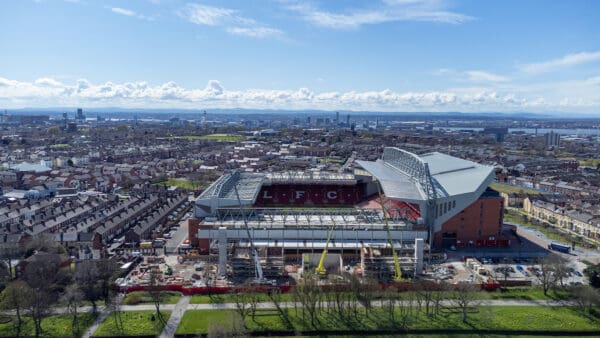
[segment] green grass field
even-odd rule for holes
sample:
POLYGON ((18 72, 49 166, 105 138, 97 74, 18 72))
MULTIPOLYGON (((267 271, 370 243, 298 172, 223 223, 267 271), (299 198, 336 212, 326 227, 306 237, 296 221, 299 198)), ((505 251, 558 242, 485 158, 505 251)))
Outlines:
POLYGON ((245 137, 239 135, 225 134, 211 134, 209 135, 190 135, 182 136, 181 138, 189 141, 198 140, 212 140, 216 141, 235 142, 245 140, 245 137))
MULTIPOLYGON (((466 323, 462 322, 459 312, 452 309, 446 309, 439 315, 434 317, 428 316, 422 311, 417 311, 415 306, 405 322, 408 329, 438 329, 442 332, 448 329, 465 329, 540 330, 583 330, 596 332, 600 326, 600 318, 583 316, 571 308, 531 306, 499 306, 497 307, 481 307, 473 308, 466 323)), ((353 314, 341 320, 337 315, 321 312, 314 328, 311 324, 308 315, 303 320, 300 309, 297 314, 293 308, 288 310, 289 325, 284 321, 280 315, 273 310, 258 311, 254 321, 249 315, 246 319, 247 328, 251 331, 280 330, 293 332, 298 331, 341 330, 363 330, 392 329, 400 327, 400 312, 393 322, 384 308, 376 308, 367 316, 361 307, 356 318, 353 314)), ((223 310, 195 310, 186 312, 176 333, 207 333, 210 325, 214 323, 226 323, 232 318, 231 311, 223 310)))
MULTIPOLYGON (((90 313, 83 313, 79 315, 79 332, 75 335, 72 325, 72 316, 65 314, 50 316, 42 320, 42 328, 43 332, 42 337, 79 337, 91 325, 97 316, 90 313)), ((6 323, 3 321, 0 325, 0 337, 16 337, 12 321, 6 323)), ((26 317, 21 330, 21 336, 35 336, 35 328, 32 320, 26 317)))
POLYGON ((158 185, 175 186, 183 189, 190 190, 195 190, 198 188, 199 184, 198 182, 191 181, 187 179, 181 178, 169 178, 168 180, 156 183, 154 183, 154 185, 158 185))
POLYGON ((537 194, 541 194, 541 192, 536 190, 519 187, 498 183, 492 183, 488 186, 492 189, 499 192, 504 193, 510 194, 513 193, 520 193, 537 194))
MULTIPOLYGON (((128 294, 123 301, 123 304, 127 305, 146 304, 152 304, 153 302, 151 297, 149 293, 144 291, 135 291, 128 294)), ((181 297, 181 293, 179 292, 168 291, 164 291, 162 297, 161 304, 176 304, 181 297)))
MULTIPOLYGON (((164 327, 158 320, 152 321, 151 316, 156 313, 153 311, 122 311, 121 313, 122 327, 123 331, 119 329, 116 324, 114 315, 109 315, 103 323, 97 329, 93 336, 96 337, 108 336, 115 337, 119 337, 135 335, 156 335, 161 333, 164 327)), ((171 311, 161 311, 167 322, 171 311)))

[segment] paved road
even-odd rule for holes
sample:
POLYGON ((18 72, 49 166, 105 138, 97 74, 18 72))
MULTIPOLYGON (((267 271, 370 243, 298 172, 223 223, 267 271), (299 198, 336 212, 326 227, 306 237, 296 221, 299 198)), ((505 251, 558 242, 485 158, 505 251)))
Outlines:
POLYGON ((180 244, 188 237, 188 219, 184 217, 179 223, 179 229, 173 233, 173 237, 167 240, 166 247, 168 253, 170 254, 177 253, 177 249, 180 244))

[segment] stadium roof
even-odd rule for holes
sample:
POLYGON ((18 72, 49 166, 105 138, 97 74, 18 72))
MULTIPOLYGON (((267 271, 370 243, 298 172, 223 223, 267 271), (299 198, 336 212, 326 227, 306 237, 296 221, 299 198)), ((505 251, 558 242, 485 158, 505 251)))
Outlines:
POLYGON ((436 152, 426 154, 419 156, 397 148, 387 147, 384 151, 384 155, 381 160, 373 161, 356 161, 360 166, 369 172, 381 182, 382 189, 388 198, 400 199, 415 202, 420 202, 476 192, 480 189, 483 184, 487 185, 493 172, 493 167, 481 165, 477 163, 436 152))

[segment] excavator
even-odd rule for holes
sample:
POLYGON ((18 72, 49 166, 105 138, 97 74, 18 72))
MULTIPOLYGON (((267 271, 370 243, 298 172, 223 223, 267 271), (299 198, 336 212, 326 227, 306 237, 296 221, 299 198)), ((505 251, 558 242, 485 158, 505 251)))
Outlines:
POLYGON ((392 252, 395 272, 394 271, 393 280, 396 282, 403 282, 404 280, 402 276, 402 271, 400 265, 399 259, 396 251, 394 248, 392 235, 390 230, 388 217, 384 202, 383 196, 381 192, 381 186, 379 181, 377 181, 377 185, 379 200, 381 207, 384 219, 389 244, 392 252))
POLYGON ((325 247, 322 253, 318 264, 315 270, 315 271, 318 275, 324 277, 327 273, 327 272, 324 266, 324 263, 326 255, 328 250, 328 246, 331 240, 332 235, 334 231, 336 224, 332 217, 332 225, 329 231, 327 239, 325 245, 325 247))

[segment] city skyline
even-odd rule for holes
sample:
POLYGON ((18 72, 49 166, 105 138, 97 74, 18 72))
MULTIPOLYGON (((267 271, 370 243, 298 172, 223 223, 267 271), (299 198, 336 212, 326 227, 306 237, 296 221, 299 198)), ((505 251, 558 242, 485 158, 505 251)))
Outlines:
POLYGON ((291 109, 420 112, 570 112, 583 115, 600 115, 600 5, 596 2, 490 2, 426 0, 388 0, 376 2, 304 2, 282 1, 247 2, 185 1, 61 1, 40 0, 2 3, 0 44, 5 47, 0 57, 0 109, 72 106, 97 107, 203 109, 208 108, 291 109))

